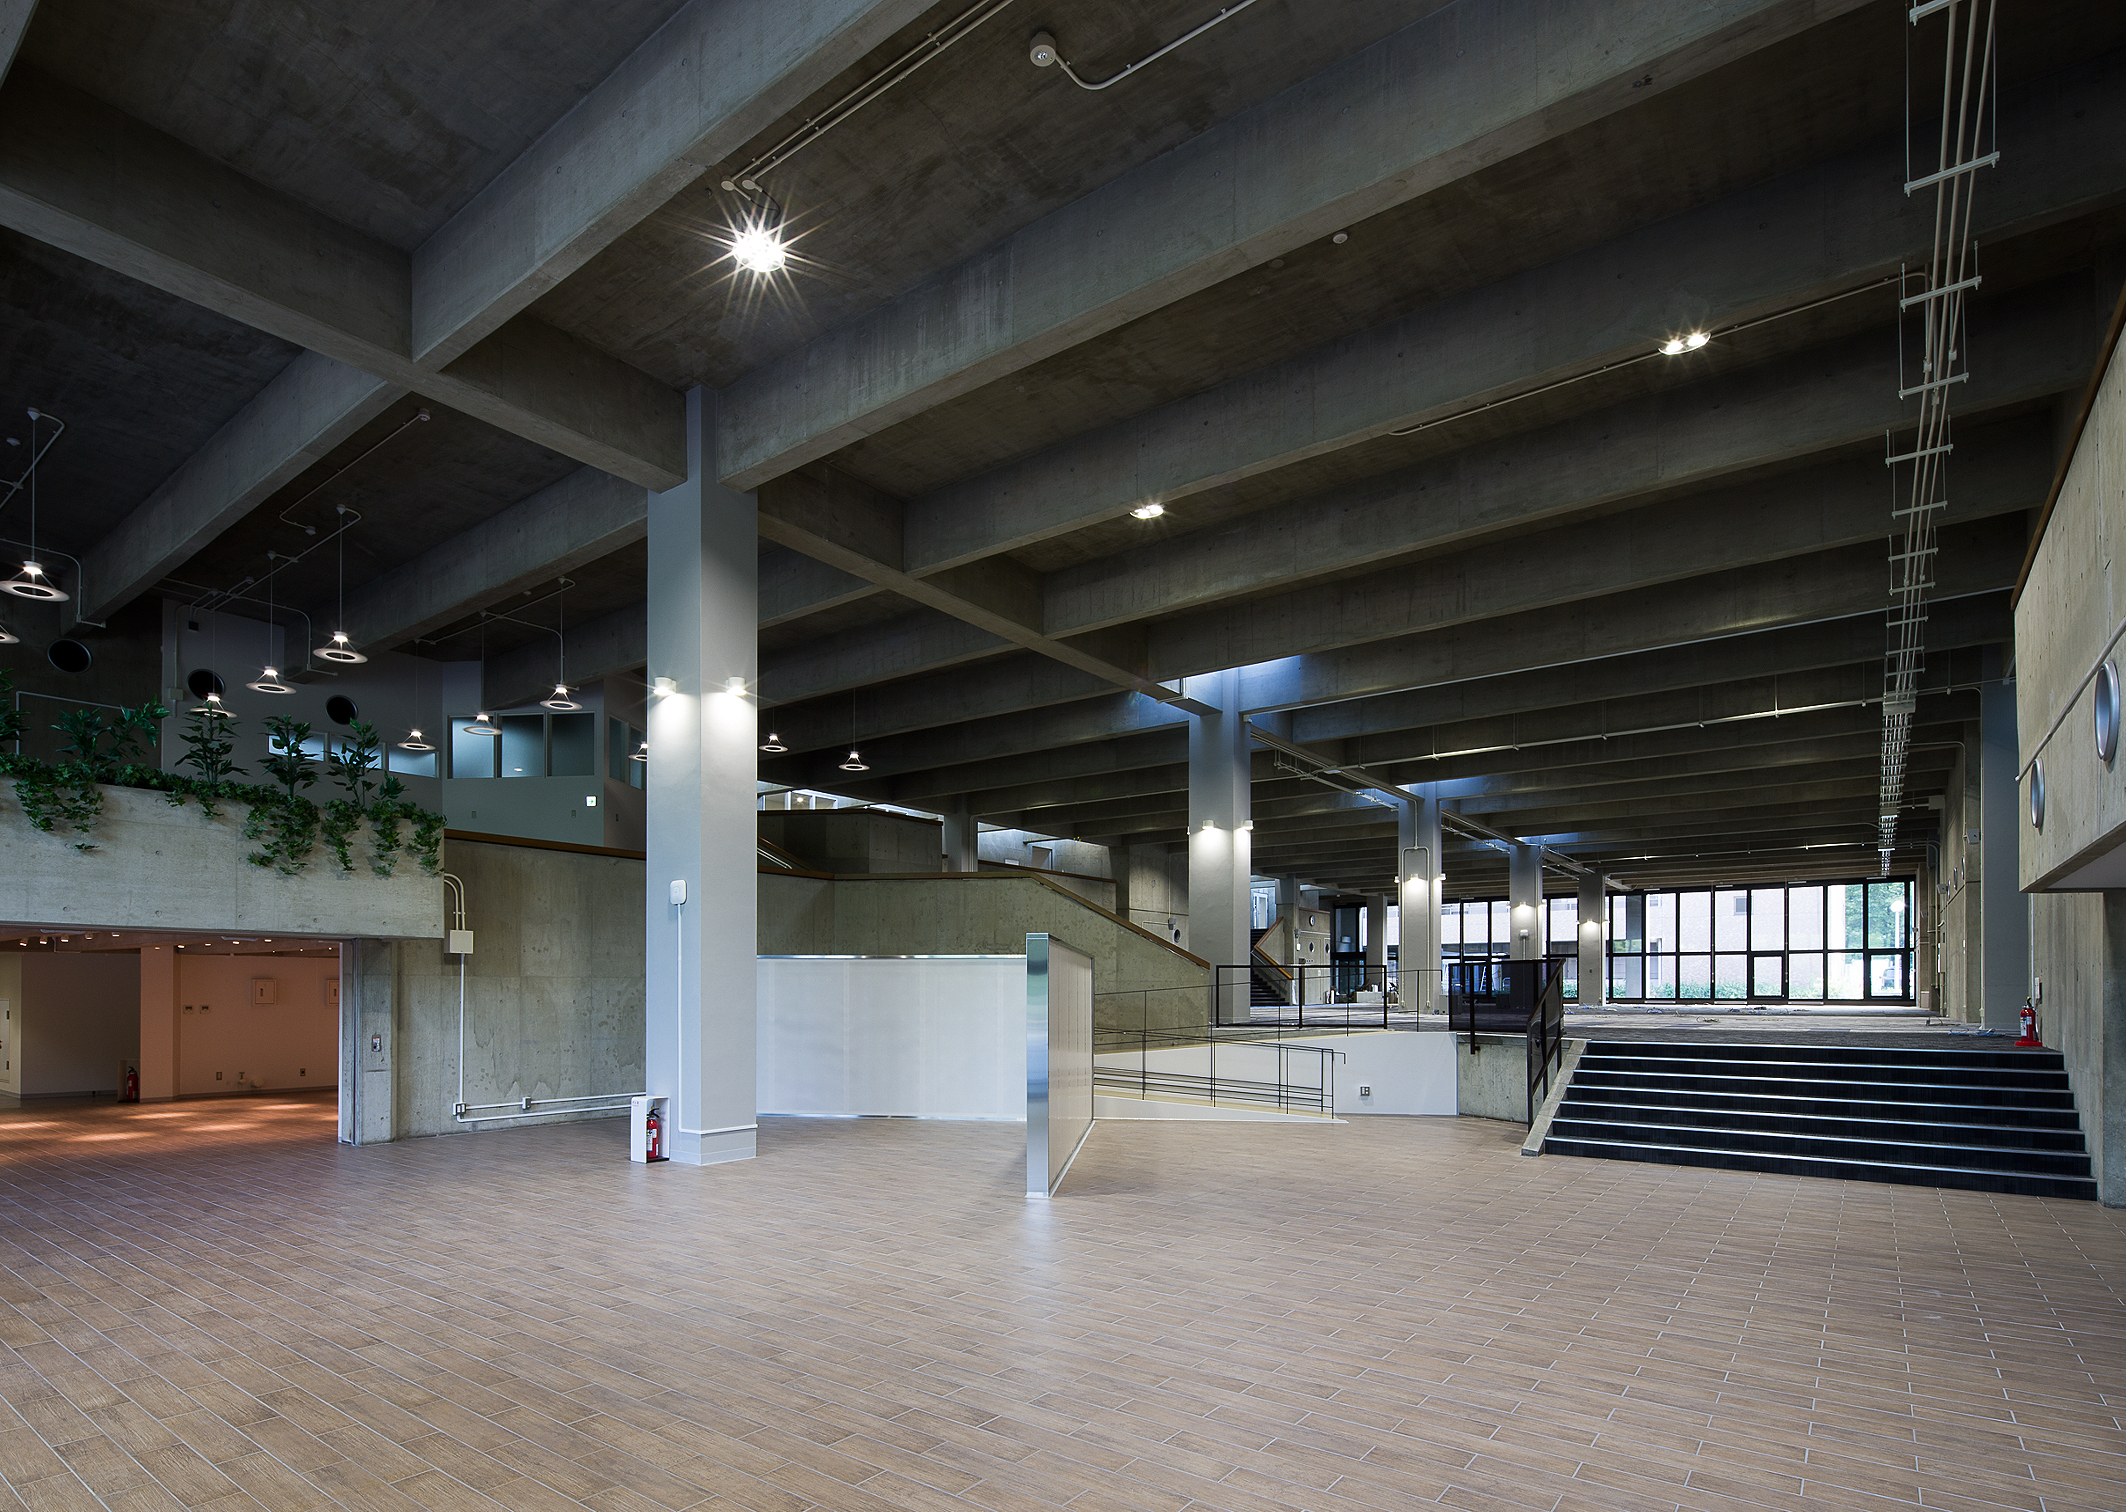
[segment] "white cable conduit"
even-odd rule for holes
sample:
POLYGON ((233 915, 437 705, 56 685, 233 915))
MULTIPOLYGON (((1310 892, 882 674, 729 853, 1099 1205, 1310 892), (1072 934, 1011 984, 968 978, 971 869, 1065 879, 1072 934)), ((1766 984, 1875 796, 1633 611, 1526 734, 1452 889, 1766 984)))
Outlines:
POLYGON ((1216 16, 1105 79, 1095 82, 1083 79, 1061 55, 1052 36, 1045 31, 1036 34, 1031 57, 1037 66, 1046 66, 1044 52, 1059 66, 1066 77, 1083 90, 1095 92, 1104 90, 1160 59, 1254 4, 1256 0, 1239 0, 1234 4, 1220 10, 1216 16))

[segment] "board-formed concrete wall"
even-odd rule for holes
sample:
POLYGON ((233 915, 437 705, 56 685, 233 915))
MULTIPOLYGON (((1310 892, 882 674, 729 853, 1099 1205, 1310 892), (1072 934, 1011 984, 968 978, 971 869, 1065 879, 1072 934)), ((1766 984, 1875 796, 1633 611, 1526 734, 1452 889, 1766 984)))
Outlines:
POLYGON ((103 787, 103 814, 86 841, 94 850, 77 850, 84 837, 63 829, 47 835, 31 828, 8 789, 0 790, 0 919, 60 927, 191 930, 268 935, 439 938, 443 929, 443 885, 403 854, 393 877, 377 878, 363 859, 367 841, 356 840, 356 871, 342 872, 320 841, 305 870, 290 878, 246 860, 257 847, 241 837, 244 809, 229 803, 217 819, 207 820, 195 803, 175 808, 164 795, 138 789, 103 787))
POLYGON ((1201 1029, 1207 1020, 1207 964, 1108 913, 1037 873, 991 871, 972 876, 815 878, 763 872, 760 877, 759 934, 762 955, 1022 954, 1026 934, 1050 933, 1094 955, 1099 1027, 1105 1030, 1145 1027, 1160 1030, 1201 1029))
MULTIPOLYGON (((642 1091, 644 1070, 644 870, 640 860, 453 839, 446 850, 447 870, 464 882, 475 950, 463 963, 465 1009, 464 1102, 476 1105, 538 1099, 619 1097, 642 1091)), ((510 1126, 523 1119, 466 1126, 451 1116, 459 1097, 458 1013, 461 963, 436 941, 356 942, 343 952, 342 1137, 358 1143, 510 1126)), ((563 1118, 617 1116, 597 1109, 563 1118)))

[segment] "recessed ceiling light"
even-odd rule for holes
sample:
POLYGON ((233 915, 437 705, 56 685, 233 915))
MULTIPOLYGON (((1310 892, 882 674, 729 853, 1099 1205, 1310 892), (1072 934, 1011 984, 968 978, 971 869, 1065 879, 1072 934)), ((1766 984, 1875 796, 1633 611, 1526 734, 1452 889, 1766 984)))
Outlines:
POLYGON ((779 234, 765 224, 753 223, 740 230, 730 243, 730 254, 741 267, 756 274, 765 275, 780 271, 787 265, 787 247, 779 234))
POLYGON ((1134 518, 1141 520, 1148 520, 1160 517, 1165 513, 1163 504, 1156 502, 1148 502, 1132 509, 1131 513, 1134 518))

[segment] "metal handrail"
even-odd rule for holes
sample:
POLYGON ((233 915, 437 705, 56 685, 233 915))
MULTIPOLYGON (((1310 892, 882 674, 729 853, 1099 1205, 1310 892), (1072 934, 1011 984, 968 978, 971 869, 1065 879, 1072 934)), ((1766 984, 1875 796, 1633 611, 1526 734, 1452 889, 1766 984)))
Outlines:
POLYGON ((1227 1101, 1334 1112, 1334 1067, 1346 1054, 1330 1047, 1291 1043, 1269 1035, 1235 1040, 1180 1030, 1110 1030, 1095 1030, 1095 1086, 1136 1090, 1141 1097, 1156 1091, 1200 1095, 1211 1102, 1227 1101), (1218 1056, 1221 1044, 1229 1055, 1236 1049, 1268 1049, 1275 1054, 1275 1079, 1218 1073, 1218 1056), (1205 1050, 1207 1072, 1156 1069, 1147 1058, 1154 1049, 1199 1049, 1205 1050), (1294 1054, 1314 1056, 1315 1071, 1312 1084, 1296 1079, 1292 1071, 1294 1054), (1139 1059, 1137 1068, 1101 1062, 1101 1058, 1135 1053, 1139 1059))

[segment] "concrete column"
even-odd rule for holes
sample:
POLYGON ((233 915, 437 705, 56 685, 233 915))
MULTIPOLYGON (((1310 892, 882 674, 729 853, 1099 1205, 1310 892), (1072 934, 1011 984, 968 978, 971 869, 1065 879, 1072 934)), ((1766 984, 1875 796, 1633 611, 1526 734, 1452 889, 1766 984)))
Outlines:
POLYGON ((177 953, 171 945, 144 947, 140 952, 139 1089, 142 1102, 169 1100, 175 1096, 177 1043, 176 1028, 178 1011, 176 968, 177 953))
POLYGON ((1364 960, 1367 968, 1365 987, 1372 990, 1380 990, 1385 984, 1386 940, 1388 908, 1392 899, 1387 895, 1371 895, 1366 899, 1364 960))
POLYGON ((395 1063, 398 1036, 395 1011, 397 996, 396 946, 388 942, 352 939, 340 941, 340 1141, 351 1144, 384 1143, 396 1138, 395 1063))
MULTIPOLYGON (((952 806, 943 812, 943 834, 944 870, 953 873, 978 871, 978 820, 970 811, 968 797, 961 795, 953 800, 952 806)), ((1117 872, 1118 896, 1122 888, 1121 876, 1117 872)))
POLYGON ((1607 894, 1605 874, 1597 872, 1579 878, 1578 901, 1578 1007, 1602 1006, 1606 999, 1606 974, 1607 894))
POLYGON ((1444 874, 1439 802, 1433 784, 1411 786, 1408 800, 1400 805, 1398 832, 1399 922, 1398 967, 1401 1007, 1413 1011, 1430 1011, 1445 1007, 1445 987, 1440 972, 1440 906, 1444 874))
POLYGON ((755 858, 756 713, 749 692, 757 676, 757 508, 754 496, 727 491, 716 482, 714 394, 698 388, 687 394, 689 479, 676 489, 649 495, 648 673, 657 695, 648 711, 645 1022, 645 1090, 670 1099, 672 1160, 699 1165, 753 1156, 756 1130, 757 894, 755 858))
MULTIPOLYGON (((1229 670, 1185 680, 1188 696, 1213 706, 1216 712, 1191 716, 1189 765, 1190 901, 1189 948, 1217 968, 1247 963, 1250 949, 1251 819, 1250 744, 1240 703, 1238 671, 1229 670)), ((1244 989, 1225 992, 1221 1004, 1229 1022, 1246 1022, 1250 1012, 1244 989)))
POLYGON ((1541 847, 1532 845, 1516 845, 1509 855, 1509 890, 1511 929, 1510 958, 1517 960, 1538 959, 1544 954, 1542 907, 1541 847))
POLYGON ((1981 753, 1980 757, 1982 873, 1980 907, 1983 930, 1981 972, 1984 1027, 1998 1031, 2015 1030, 2025 997, 2030 993, 2030 900, 2019 890, 2017 849, 2021 806, 2016 775, 2019 763, 2014 684, 1999 680, 1998 651, 1986 651, 1986 680, 1981 689, 1981 753))

